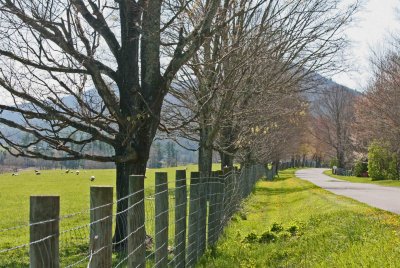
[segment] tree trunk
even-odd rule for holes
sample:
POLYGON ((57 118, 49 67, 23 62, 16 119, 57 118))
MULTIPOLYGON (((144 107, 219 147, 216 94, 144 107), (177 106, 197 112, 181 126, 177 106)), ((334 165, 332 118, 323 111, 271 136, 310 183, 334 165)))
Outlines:
POLYGON ((223 169, 227 167, 229 168, 233 168, 234 163, 234 158, 233 154, 230 153, 220 152, 221 164, 221 170, 225 170, 223 169))
POLYGON ((338 168, 343 168, 345 167, 344 154, 343 150, 339 149, 338 148, 337 152, 338 168))
POLYGON ((211 145, 209 143, 209 129, 208 127, 204 127, 200 129, 200 137, 199 148, 198 161, 200 176, 202 178, 206 178, 211 176, 212 166, 212 161, 213 149, 211 145))
POLYGON ((220 131, 221 133, 218 141, 219 145, 222 149, 220 151, 221 165, 221 169, 222 171, 225 167, 232 168, 233 168, 234 162, 234 157, 237 151, 235 144, 237 140, 238 136, 238 130, 233 123, 234 122, 226 122, 225 121, 224 126, 220 131))
MULTIPOLYGON (((129 175, 145 175, 146 171, 146 167, 149 156, 150 149, 155 133, 156 126, 158 121, 154 120, 153 122, 149 123, 147 128, 143 127, 133 140, 130 141, 126 147, 116 148, 116 155, 128 155, 133 151, 137 152, 137 158, 133 161, 122 163, 116 163, 116 185, 117 201, 129 195, 129 175)), ((113 241, 116 243, 115 248, 116 251, 122 251, 126 249, 127 238, 127 216, 128 200, 125 199, 117 203, 117 212, 115 230, 113 241)))
MULTIPOLYGON (((142 163, 129 162, 125 163, 116 163, 116 186, 117 200, 122 198, 128 196, 129 182, 129 175, 145 175, 146 167, 146 161, 142 161, 142 163)), ((128 199, 125 199, 117 203, 117 213, 116 220, 115 230, 113 242, 116 243, 115 248, 116 251, 122 251, 126 249, 127 225, 127 211, 122 213, 128 208, 128 199)))
POLYGON ((279 169, 279 160, 276 160, 272 162, 272 170, 274 175, 278 175, 279 169))

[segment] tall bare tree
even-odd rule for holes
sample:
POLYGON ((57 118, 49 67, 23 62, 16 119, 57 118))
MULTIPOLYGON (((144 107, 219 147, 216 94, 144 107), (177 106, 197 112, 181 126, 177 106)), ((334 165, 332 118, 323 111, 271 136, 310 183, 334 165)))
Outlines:
MULTIPOLYGON (((221 2, 216 0, 190 1, 78 0, 0 0, 0 85, 4 98, 0 108, 2 112, 0 123, 15 131, 0 130, 0 144, 12 155, 58 161, 66 160, 85 159, 103 162, 115 162, 117 171, 117 199, 128 195, 128 175, 145 173, 150 147, 159 124, 161 107, 172 80, 182 65, 194 55, 204 41, 219 26, 213 22, 221 2), (84 149, 96 140, 111 145, 114 149, 114 155, 98 155, 84 149), (201 11, 202 17, 188 25, 184 10, 190 10, 194 13, 201 11), (34 138, 30 143, 24 143, 14 132, 27 132, 34 138), (173 50, 171 57, 163 57, 163 49, 173 50), (39 145, 47 150, 35 150, 39 145), (63 153, 54 154, 55 150, 63 153)), ((120 242, 126 235, 126 217, 117 217, 115 240, 120 242)), ((117 211, 122 212, 127 206, 127 199, 117 204, 117 211)))
POLYGON ((356 99, 356 92, 342 86, 334 86, 326 90, 315 103, 316 108, 315 109, 316 112, 314 122, 315 133, 316 137, 330 146, 335 152, 335 156, 337 160, 339 168, 344 168, 348 162, 347 161, 353 151, 352 134, 352 125, 354 121, 354 107, 356 99))
POLYGON ((356 131, 355 136, 358 146, 357 148, 359 153, 365 154, 370 143, 374 140, 379 140, 389 143, 393 151, 400 155, 400 142, 398 138, 400 134, 400 108, 398 104, 400 100, 400 46, 400 41, 396 41, 394 47, 385 51, 380 55, 376 54, 373 60, 374 72, 373 78, 370 85, 356 104, 356 118, 354 126, 356 131))
MULTIPOLYGON (((233 10, 243 5, 254 7, 254 11, 238 16, 218 32, 207 39, 192 61, 187 64, 186 74, 172 93, 175 97, 171 103, 178 110, 173 116, 179 122, 177 126, 184 126, 180 130, 180 135, 199 141, 199 166, 205 176, 211 171, 212 149, 220 150, 223 161, 222 165, 232 165, 240 129, 240 121, 246 113, 245 110, 255 108, 249 105, 251 98, 260 98, 264 94, 271 94, 277 97, 276 90, 280 90, 282 95, 288 94, 290 89, 301 91, 302 87, 293 87, 315 71, 326 71, 333 67, 336 54, 345 46, 346 40, 336 35, 348 22, 358 6, 357 0, 345 10, 339 8, 341 1, 230 1, 233 10)), ((171 124, 172 120, 168 117, 167 123, 171 124)))

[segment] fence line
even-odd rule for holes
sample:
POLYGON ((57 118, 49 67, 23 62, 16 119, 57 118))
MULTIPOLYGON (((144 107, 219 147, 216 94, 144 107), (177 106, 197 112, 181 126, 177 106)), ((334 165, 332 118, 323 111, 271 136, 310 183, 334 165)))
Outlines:
POLYGON ((200 177, 198 172, 192 172, 189 179, 185 170, 177 170, 175 178, 168 178, 166 173, 158 171, 155 175, 155 183, 152 189, 144 189, 144 176, 130 176, 129 181, 129 195, 113 202, 113 188, 109 186, 98 186, 90 188, 90 209, 63 216, 59 215, 60 197, 31 197, 30 222, 26 224, 1 230, 3 236, 13 231, 19 231, 25 228, 30 235, 29 243, 0 248, 0 267, 15 266, 15 263, 7 263, 7 256, 21 256, 21 263, 28 255, 30 267, 189 267, 193 267, 208 248, 214 247, 223 230, 233 215, 240 207, 242 200, 250 194, 257 180, 266 175, 266 168, 262 165, 248 165, 239 170, 234 169, 214 172, 207 178, 200 177), (112 236, 117 217, 126 223, 127 235, 120 241, 113 241, 112 236), (122 211, 113 214, 117 203, 128 200, 128 207, 122 211), (114 248, 119 248, 119 252, 113 252, 114 248))

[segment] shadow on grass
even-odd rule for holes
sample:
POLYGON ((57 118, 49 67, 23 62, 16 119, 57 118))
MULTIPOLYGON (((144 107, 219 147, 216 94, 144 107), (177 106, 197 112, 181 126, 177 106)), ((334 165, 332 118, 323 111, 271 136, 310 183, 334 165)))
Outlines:
POLYGON ((278 188, 260 187, 256 188, 256 193, 259 194, 263 194, 271 196, 272 195, 279 195, 286 194, 297 193, 314 189, 316 189, 319 187, 309 184, 311 185, 306 185, 302 187, 282 187, 278 188))

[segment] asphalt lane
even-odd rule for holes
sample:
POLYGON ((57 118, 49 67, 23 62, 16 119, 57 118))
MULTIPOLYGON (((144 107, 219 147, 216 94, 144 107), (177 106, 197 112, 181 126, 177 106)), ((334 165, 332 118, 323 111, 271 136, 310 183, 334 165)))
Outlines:
POLYGON ((301 170, 295 172, 297 177, 310 182, 335 194, 349 197, 374 207, 389 211, 400 215, 400 187, 388 187, 371 184, 361 183, 354 183, 333 178, 322 173, 327 169, 319 169, 314 168, 301 170))

